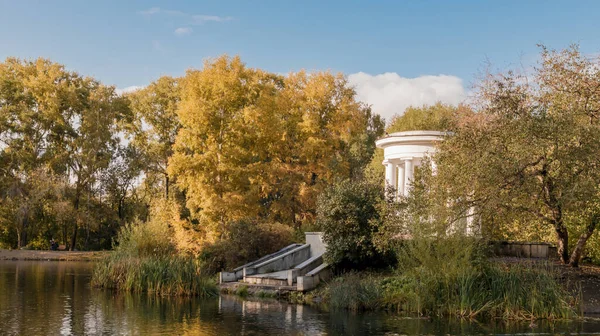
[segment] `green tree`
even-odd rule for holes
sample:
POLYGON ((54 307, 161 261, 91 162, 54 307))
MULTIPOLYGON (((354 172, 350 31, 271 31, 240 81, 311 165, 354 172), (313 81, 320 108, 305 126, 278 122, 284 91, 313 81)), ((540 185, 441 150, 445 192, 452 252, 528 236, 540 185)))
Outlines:
POLYGON ((491 77, 483 83, 480 92, 478 113, 465 114, 460 120, 453 136, 441 143, 437 158, 438 174, 436 179, 450 195, 452 202, 463 205, 462 212, 474 206, 485 227, 490 230, 504 223, 518 220, 529 224, 539 222, 552 228, 555 233, 559 254, 563 262, 577 267, 587 241, 600 221, 599 204, 600 171, 598 166, 600 150, 600 125, 598 121, 600 106, 600 83, 599 62, 582 56, 575 47, 559 52, 542 49, 542 61, 530 78, 511 72, 491 77), (573 250, 569 253, 569 226, 580 234, 573 250))
MULTIPOLYGON (((2 143, 0 158, 2 165, 3 202, 14 201, 22 205, 19 216, 15 217, 21 232, 28 232, 26 227, 30 225, 34 214, 43 215, 42 208, 29 206, 33 190, 40 172, 67 182, 73 192, 64 193, 71 198, 77 220, 73 221, 71 240, 71 249, 76 247, 77 233, 85 213, 79 212, 82 196, 89 200, 94 189, 98 189, 97 179, 103 169, 107 167, 118 142, 119 121, 129 113, 126 101, 115 94, 114 88, 104 86, 97 81, 66 70, 62 65, 43 59, 26 61, 10 58, 0 65, 0 139, 2 143)), ((18 246, 27 245, 27 235, 19 236, 18 246)))
POLYGON ((378 183, 364 179, 356 180, 347 179, 328 188, 319 198, 317 213, 317 225, 323 232, 323 238, 327 245, 326 260, 337 267, 353 269, 362 269, 370 267, 389 266, 392 260, 385 249, 377 249, 374 240, 379 235, 383 222, 382 212, 379 211, 382 204, 389 201, 385 199, 383 186, 378 183))

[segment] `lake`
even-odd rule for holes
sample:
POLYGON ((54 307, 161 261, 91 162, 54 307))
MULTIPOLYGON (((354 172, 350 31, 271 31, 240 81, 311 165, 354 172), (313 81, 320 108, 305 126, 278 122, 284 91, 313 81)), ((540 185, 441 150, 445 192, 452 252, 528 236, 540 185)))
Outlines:
POLYGON ((600 334, 600 322, 592 319, 581 322, 539 322, 533 328, 527 323, 506 324, 498 322, 478 323, 453 319, 432 321, 423 319, 405 318, 382 312, 354 314, 346 311, 328 312, 305 306, 289 304, 272 300, 245 300, 232 296, 223 296, 211 299, 157 298, 153 296, 119 293, 91 288, 90 281, 93 263, 88 262, 22 261, 0 261, 0 335, 409 335, 518 334, 600 334))

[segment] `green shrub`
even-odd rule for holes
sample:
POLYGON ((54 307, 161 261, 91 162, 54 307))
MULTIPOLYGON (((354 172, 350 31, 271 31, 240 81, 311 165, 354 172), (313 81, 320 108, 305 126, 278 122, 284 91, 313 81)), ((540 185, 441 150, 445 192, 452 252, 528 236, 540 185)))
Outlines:
POLYGON ((143 222, 137 221, 132 224, 128 224, 121 228, 113 248, 115 254, 132 257, 163 256, 168 256, 176 253, 176 247, 170 239, 172 233, 169 228, 168 223, 156 218, 152 218, 147 222, 143 222))
POLYGON ((319 198, 317 213, 317 225, 323 232, 323 238, 327 245, 327 251, 325 257, 327 262, 339 268, 352 269, 362 269, 370 267, 385 267, 394 263, 393 256, 389 254, 384 254, 377 250, 373 242, 373 237, 378 231, 381 224, 381 219, 377 208, 381 202, 385 202, 384 189, 380 183, 364 180, 346 180, 329 187, 319 198))

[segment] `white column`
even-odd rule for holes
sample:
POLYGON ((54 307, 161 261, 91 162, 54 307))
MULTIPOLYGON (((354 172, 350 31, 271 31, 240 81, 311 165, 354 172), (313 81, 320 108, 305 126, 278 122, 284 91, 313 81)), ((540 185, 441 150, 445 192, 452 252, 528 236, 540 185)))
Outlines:
POLYGON ((386 158, 383 162, 383 163, 386 167, 386 176, 385 174, 386 182, 386 187, 391 186, 395 188, 397 188, 398 183, 397 182, 397 164, 387 159, 386 158))
POLYGON ((410 185, 412 182, 414 170, 413 163, 412 159, 408 159, 404 161, 405 165, 404 170, 404 195, 407 196, 410 191, 410 185))
POLYGON ((401 196, 404 195, 404 179, 405 179, 404 175, 405 173, 405 169, 403 165, 398 165, 398 181, 397 196, 401 196))
POLYGON ((387 159, 382 162, 382 164, 386 167, 385 172, 385 176, 386 186, 392 185, 391 184, 393 177, 393 168, 392 163, 388 160, 387 159))

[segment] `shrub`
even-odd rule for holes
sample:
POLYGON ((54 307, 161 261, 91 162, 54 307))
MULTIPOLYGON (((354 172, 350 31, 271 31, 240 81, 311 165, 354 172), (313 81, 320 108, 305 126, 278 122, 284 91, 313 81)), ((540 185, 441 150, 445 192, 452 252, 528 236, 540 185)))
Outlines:
POLYGON ((208 272, 213 273, 223 270, 229 270, 253 260, 257 259, 267 254, 272 253, 292 243, 294 234, 293 229, 286 225, 278 223, 265 223, 254 220, 242 220, 232 222, 227 225, 227 230, 228 234, 218 241, 204 246, 200 256, 208 272))
POLYGON ((454 273, 445 273, 421 267, 417 268, 405 274, 385 279, 382 283, 384 296, 382 305, 403 312, 428 316, 453 316, 470 318, 485 317, 509 319, 560 318, 570 318, 576 316, 576 299, 567 293, 560 285, 553 270, 546 265, 492 265, 481 269, 470 268, 454 273))
POLYGON ((323 232, 323 238, 327 245, 327 251, 325 257, 327 262, 340 268, 355 269, 363 269, 369 267, 381 267, 393 264, 393 258, 388 254, 382 253, 375 248, 373 238, 381 225, 381 218, 377 209, 381 202, 385 202, 384 189, 379 183, 363 179, 364 180, 346 180, 334 185, 326 190, 319 199, 319 204, 317 210, 317 225, 323 232))

